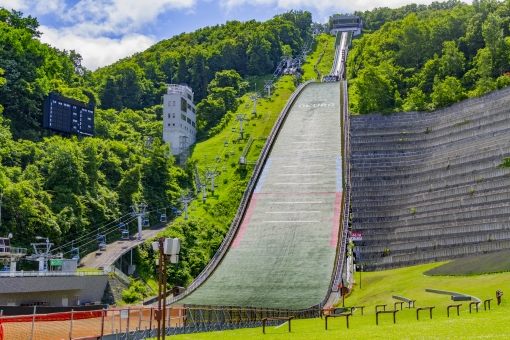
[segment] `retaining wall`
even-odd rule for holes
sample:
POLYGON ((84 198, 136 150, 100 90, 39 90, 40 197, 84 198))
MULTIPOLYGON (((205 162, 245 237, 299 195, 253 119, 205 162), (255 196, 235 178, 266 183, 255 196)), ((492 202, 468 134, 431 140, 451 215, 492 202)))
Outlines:
POLYGON ((355 242, 354 251, 359 261, 363 262, 368 270, 387 269, 496 251, 510 248, 510 169, 499 168, 503 158, 510 156, 510 88, 494 92, 481 98, 471 99, 440 111, 422 113, 416 112, 395 114, 384 116, 379 114, 351 116, 352 230, 363 232, 363 240, 355 242))

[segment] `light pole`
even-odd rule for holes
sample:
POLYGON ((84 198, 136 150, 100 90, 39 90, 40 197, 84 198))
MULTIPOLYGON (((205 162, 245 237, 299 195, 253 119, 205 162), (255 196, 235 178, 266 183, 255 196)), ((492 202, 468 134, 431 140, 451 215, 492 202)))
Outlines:
POLYGON ((360 289, 362 289, 361 282, 361 273, 363 270, 363 264, 360 264, 360 289))
POLYGON ((181 241, 177 238, 170 239, 170 238, 161 237, 156 241, 152 243, 153 250, 159 252, 158 271, 159 275, 158 282, 158 309, 155 313, 155 318, 158 324, 157 339, 161 339, 165 340, 166 298, 166 290, 167 276, 167 262, 169 261, 174 264, 178 263, 181 241), (161 330, 163 330, 162 338, 161 335, 161 330), (163 311, 161 309, 163 303, 163 311), (162 300, 164 297, 164 303, 162 300))

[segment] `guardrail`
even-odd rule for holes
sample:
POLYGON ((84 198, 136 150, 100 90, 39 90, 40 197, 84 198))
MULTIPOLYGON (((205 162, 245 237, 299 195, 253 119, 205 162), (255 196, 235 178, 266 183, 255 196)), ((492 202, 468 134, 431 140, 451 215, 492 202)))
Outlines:
POLYGON ((342 111, 342 136, 343 144, 342 148, 343 152, 343 173, 344 177, 343 190, 343 200, 341 228, 342 227, 340 241, 338 245, 337 256, 334 272, 331 279, 331 284, 324 299, 317 307, 322 308, 327 302, 331 293, 338 291, 338 286, 342 279, 346 260, 346 250, 349 226, 349 212, 351 196, 351 184, 350 161, 350 142, 350 117, 348 107, 348 101, 347 82, 343 80, 342 85, 341 97, 342 111))
POLYGON ((267 157, 281 126, 294 102, 305 87, 315 81, 311 80, 301 84, 294 92, 289 99, 279 115, 267 140, 260 154, 258 161, 255 166, 254 170, 242 198, 234 219, 228 232, 217 251, 203 270, 193 281, 181 295, 166 300, 166 304, 172 304, 184 298, 189 295, 204 282, 214 271, 220 263, 227 252, 240 226, 249 202, 255 187, 256 182, 262 171, 267 157))
POLYGON ((54 271, 47 272, 31 271, 15 271, 11 272, 9 271, 7 272, 0 272, 0 277, 53 277, 58 276, 56 277, 69 276, 100 276, 107 275, 108 271, 64 271, 60 272, 54 271))
POLYGON ((120 270, 114 266, 113 265, 108 268, 110 268, 110 272, 114 273, 120 280, 129 285, 131 284, 132 280, 129 276, 126 275, 120 270))

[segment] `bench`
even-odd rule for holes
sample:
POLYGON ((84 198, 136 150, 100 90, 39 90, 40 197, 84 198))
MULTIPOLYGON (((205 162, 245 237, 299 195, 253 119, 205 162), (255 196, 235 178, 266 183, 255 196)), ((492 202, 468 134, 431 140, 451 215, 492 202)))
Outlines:
POLYGON ((375 306, 375 310, 376 314, 378 312, 378 308, 381 307, 383 307, 383 311, 387 310, 386 309, 387 304, 386 306, 386 304, 380 304, 382 305, 377 305, 375 306))
POLYGON ((291 332, 291 319, 295 318, 293 317, 295 316, 291 316, 289 317, 279 317, 263 318, 262 321, 263 334, 265 334, 265 330, 266 322, 269 321, 287 321, 288 323, 288 331, 291 332))
POLYGON ((428 306, 430 307, 420 307, 416 309, 417 320, 419 320, 419 311, 424 310, 429 310, 430 312, 430 319, 432 319, 432 310, 436 307, 432 306, 428 306))
POLYGON ((458 317, 460 315, 459 312, 459 307, 463 304, 454 304, 447 306, 447 317, 449 317, 449 309, 452 307, 456 307, 457 309, 457 313, 458 317))
POLYGON ((392 298, 408 303, 408 307, 406 308, 414 308, 414 304, 416 300, 409 299, 404 297, 393 295, 392 298))
MULTIPOLYGON (((324 315, 339 314, 344 312, 348 310, 350 308, 340 307, 330 307, 328 308, 323 308, 321 311, 321 320, 323 316, 324 315), (338 310, 339 312, 339 313, 337 312, 338 310)), ((352 313, 352 308, 351 311, 352 313)))
POLYGON ((353 314, 354 309, 356 309, 360 308, 361 310, 361 315, 363 315, 363 310, 365 306, 354 306, 350 307, 351 310, 351 314, 353 314))
POLYGON ((330 314, 325 316, 325 328, 327 331, 327 322, 328 318, 333 317, 333 318, 338 317, 345 317, 346 319, 346 324, 348 329, 349 327, 349 316, 352 316, 352 313, 348 313, 344 314, 330 314))
POLYGON ((376 311, 376 325, 378 325, 378 318, 379 314, 384 313, 382 314, 389 313, 393 313, 393 315, 394 325, 396 322, 396 312, 397 314, 398 310, 387 310, 389 311, 383 310, 385 311, 376 311))
POLYGON ((484 300, 484 310, 488 310, 486 308, 486 303, 488 303, 489 309, 490 311, 491 307, 490 309, 490 303, 492 300, 492 298, 491 298, 484 300))
POLYGON ((400 304, 400 310, 404 309, 403 308, 403 305, 404 301, 398 301, 394 303, 394 307, 395 311, 397 309, 397 305, 400 304))
POLYGON ((469 307, 469 311, 471 314, 472 310, 472 305, 475 305, 476 311, 478 314, 478 303, 480 302, 476 301, 472 301, 474 302, 470 302, 469 307))

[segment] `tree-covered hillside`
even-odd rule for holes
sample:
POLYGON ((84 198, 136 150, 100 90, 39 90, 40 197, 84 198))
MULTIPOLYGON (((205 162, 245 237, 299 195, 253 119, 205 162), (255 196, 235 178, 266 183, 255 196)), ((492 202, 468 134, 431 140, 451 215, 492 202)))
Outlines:
POLYGON ((231 21, 226 24, 203 28, 191 33, 184 33, 158 43, 145 51, 93 72, 87 82, 100 96, 102 108, 123 108, 139 109, 160 103, 162 94, 166 91, 165 83, 186 83, 193 89, 197 102, 208 96, 208 85, 218 71, 234 70, 242 77, 260 75, 270 73, 285 52, 295 54, 302 46, 304 40, 308 38, 312 20, 310 12, 290 11, 265 22, 249 21, 245 22, 231 21))
POLYGON ((357 14, 361 15, 367 28, 376 30, 354 41, 348 59, 348 78, 350 82, 350 104, 352 112, 360 113, 426 110, 447 106, 468 97, 479 96, 495 89, 504 87, 510 84, 510 36, 510 1, 498 2, 494 0, 473 1, 472 6, 452 0, 444 3, 434 3, 429 6, 409 5, 396 10, 382 8, 357 14))

